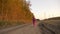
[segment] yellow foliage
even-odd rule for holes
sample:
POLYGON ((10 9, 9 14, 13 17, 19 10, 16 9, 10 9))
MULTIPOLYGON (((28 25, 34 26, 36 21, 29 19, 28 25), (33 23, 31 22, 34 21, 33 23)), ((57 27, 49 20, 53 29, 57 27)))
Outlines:
POLYGON ((29 6, 26 1, 27 0, 0 0, 0 20, 7 21, 19 21, 28 22, 32 22, 32 19, 33 15, 30 11, 29 6))

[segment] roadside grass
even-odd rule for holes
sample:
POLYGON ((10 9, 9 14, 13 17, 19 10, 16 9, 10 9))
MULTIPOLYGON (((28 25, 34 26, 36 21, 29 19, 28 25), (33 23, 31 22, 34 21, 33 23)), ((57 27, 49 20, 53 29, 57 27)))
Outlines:
POLYGON ((23 22, 18 22, 20 21, 15 22, 5 21, 0 21, 0 29, 6 28, 19 25, 26 24, 23 22))
POLYGON ((42 21, 49 24, 54 24, 54 25, 59 23, 60 21, 60 20, 44 20, 46 21, 42 21))

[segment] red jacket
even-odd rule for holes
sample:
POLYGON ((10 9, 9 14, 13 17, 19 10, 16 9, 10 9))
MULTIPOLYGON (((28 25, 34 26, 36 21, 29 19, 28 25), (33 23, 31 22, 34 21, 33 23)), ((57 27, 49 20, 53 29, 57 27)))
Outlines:
POLYGON ((33 20, 33 26, 35 26, 36 20, 34 16, 32 20, 33 20))

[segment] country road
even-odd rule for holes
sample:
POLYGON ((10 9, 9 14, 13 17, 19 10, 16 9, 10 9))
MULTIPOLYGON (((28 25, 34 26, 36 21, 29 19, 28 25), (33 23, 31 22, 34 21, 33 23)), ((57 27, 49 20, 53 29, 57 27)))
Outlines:
MULTIPOLYGON (((32 24, 30 24, 21 28, 17 28, 17 29, 6 32, 2 33, 3 34, 40 34, 40 32, 37 26, 35 27, 34 28, 32 24)), ((37 23, 36 25, 38 25, 37 23)))

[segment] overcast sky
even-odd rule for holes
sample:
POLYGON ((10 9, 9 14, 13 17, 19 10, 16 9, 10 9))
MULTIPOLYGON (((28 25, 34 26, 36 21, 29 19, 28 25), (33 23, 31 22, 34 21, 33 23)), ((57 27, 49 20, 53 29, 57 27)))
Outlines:
POLYGON ((60 16, 60 0, 30 0, 32 5, 31 6, 30 8, 32 9, 31 12, 33 12, 36 18, 40 19, 44 19, 53 17, 57 17, 60 16))

